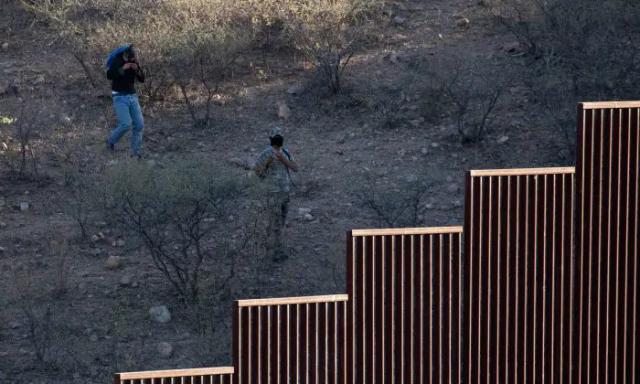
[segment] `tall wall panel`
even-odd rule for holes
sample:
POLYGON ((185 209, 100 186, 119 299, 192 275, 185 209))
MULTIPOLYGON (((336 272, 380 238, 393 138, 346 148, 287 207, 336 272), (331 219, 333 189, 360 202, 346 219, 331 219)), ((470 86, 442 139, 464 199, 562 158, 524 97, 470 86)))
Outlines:
POLYGON ((347 248, 347 283, 349 298, 349 343, 348 368, 349 384, 398 384, 461 383, 461 367, 462 353, 460 336, 462 332, 462 231, 462 227, 444 227, 440 228, 413 228, 351 231, 348 235, 347 248))
POLYGON ((233 367, 217 367, 215 368, 202 368, 169 370, 133 372, 116 373, 114 380, 115 384, 232 384, 234 369, 233 367))
POLYGON ((465 361, 465 383, 570 383, 572 379, 572 329, 574 317, 572 292, 574 168, 541 168, 486 171, 470 171, 467 176, 465 235, 465 361))
POLYGON ((234 313, 234 364, 236 368, 235 384, 286 384, 290 383, 311 384, 346 384, 345 363, 347 320, 347 295, 335 295, 274 299, 243 300, 237 301, 234 313))
POLYGON ((640 102, 581 103, 578 112, 577 170, 577 285, 580 292, 578 299, 579 316, 577 321, 578 343, 577 349, 578 383, 640 383, 640 358, 639 255, 640 227, 639 223, 640 123, 640 102))

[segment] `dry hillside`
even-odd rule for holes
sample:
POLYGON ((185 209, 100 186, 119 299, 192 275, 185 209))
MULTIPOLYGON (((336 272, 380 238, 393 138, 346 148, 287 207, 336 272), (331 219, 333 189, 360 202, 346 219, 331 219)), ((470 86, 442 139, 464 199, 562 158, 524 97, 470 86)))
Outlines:
MULTIPOLYGON (((108 83, 96 67, 91 82, 82 64, 94 65, 94 57, 79 61, 75 35, 61 33, 61 26, 25 8, 18 0, 0 0, 0 383, 67 383, 110 382, 113 372, 230 364, 231 304, 233 299, 339 293, 344 291, 345 230, 365 227, 462 225, 463 217, 464 174, 470 169, 573 165, 574 104, 583 99, 633 98, 633 84, 637 84, 638 6, 630 1, 551 1, 557 6, 542 11, 521 1, 417 0, 388 1, 374 11, 363 42, 354 50, 335 94, 315 75, 314 65, 296 46, 275 48, 280 35, 276 23, 267 38, 237 56, 229 73, 210 94, 210 122, 193 121, 191 112, 204 115, 207 96, 185 79, 192 111, 184 103, 178 86, 159 88, 163 97, 142 97, 145 118, 144 159, 130 161, 124 139, 115 154, 107 152, 103 141, 114 123, 108 83), (116 213, 100 205, 103 192, 108 192, 123 169, 169 169, 187 158, 204 164, 247 187, 219 218, 205 242, 216 252, 202 264, 198 299, 186 303, 154 263, 143 240, 116 222, 116 213), (268 131, 275 125, 283 126, 286 145, 300 165, 286 230, 289 260, 274 264, 264 253, 259 193, 247 186, 255 180, 239 165, 255 158, 268 143, 268 131), (153 306, 166 306, 172 319, 162 323, 149 314, 153 306), (568 3, 576 16, 566 18, 568 3)), ((86 11, 77 20, 98 25, 110 15, 86 11)), ((140 47, 142 59, 152 62, 153 50, 140 47)), ((109 52, 99 48, 96 58, 101 61, 109 52)))

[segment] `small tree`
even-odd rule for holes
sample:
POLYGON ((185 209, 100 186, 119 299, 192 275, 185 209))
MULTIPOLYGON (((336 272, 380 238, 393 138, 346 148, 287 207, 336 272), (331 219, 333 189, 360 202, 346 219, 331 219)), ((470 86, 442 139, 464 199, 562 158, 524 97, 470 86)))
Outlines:
POLYGON ((112 220, 124 230, 134 233, 142 242, 158 270, 162 272, 176 290, 186 301, 193 302, 197 299, 200 286, 200 273, 205 262, 215 263, 220 282, 233 272, 233 259, 237 248, 229 236, 228 217, 235 209, 241 190, 238 183, 218 170, 193 161, 178 161, 163 168, 150 166, 135 162, 128 163, 117 169, 109 170, 105 181, 107 218, 112 220))
POLYGON ((314 64, 318 80, 334 95, 342 89, 342 80, 344 72, 354 54, 371 35, 368 33, 373 25, 373 19, 378 16, 382 2, 378 0, 357 0, 327 1, 323 0, 315 2, 292 2, 288 4, 288 14, 285 18, 285 29, 293 46, 309 61, 314 64))
POLYGON ((38 176, 38 159, 35 151, 33 147, 33 140, 42 128, 42 122, 40 118, 41 111, 35 107, 38 101, 30 100, 18 99, 20 106, 16 117, 4 116, 0 117, 0 127, 4 126, 9 127, 12 134, 9 138, 15 140, 15 144, 9 146, 6 151, 7 160, 10 169, 19 180, 38 176))
POLYGON ((424 209, 424 200, 428 192, 431 188, 431 183, 423 179, 417 177, 388 183, 386 184, 376 180, 372 175, 366 174, 362 183, 359 183, 363 188, 356 190, 355 195, 359 204, 374 214, 380 227, 392 227, 417 226, 422 224, 422 213, 424 209))
POLYGON ((193 26, 193 30, 183 31, 183 37, 173 49, 174 55, 169 64, 170 71, 181 92, 184 103, 196 127, 208 127, 212 116, 212 103, 223 82, 233 76, 233 66, 238 56, 246 50, 249 44, 250 36, 247 30, 224 25, 217 25, 204 30, 200 29, 200 26, 193 26), (196 108, 197 100, 204 104, 204 114, 200 116, 196 108), (196 99, 190 94, 192 89, 198 91, 195 95, 201 95, 200 100, 196 99))
POLYGON ((31 270, 26 267, 15 273, 13 287, 17 301, 17 305, 25 319, 27 327, 26 339, 30 344, 33 349, 37 362, 43 365, 47 365, 51 363, 52 352, 59 329, 55 323, 54 306, 47 300, 42 292, 42 288, 35 283, 31 270))
POLYGON ((451 107, 451 113, 456 125, 462 143, 474 143, 483 139, 494 116, 494 113, 504 89, 505 85, 494 76, 480 70, 483 66, 475 63, 462 65, 444 75, 442 81, 445 99, 451 107))

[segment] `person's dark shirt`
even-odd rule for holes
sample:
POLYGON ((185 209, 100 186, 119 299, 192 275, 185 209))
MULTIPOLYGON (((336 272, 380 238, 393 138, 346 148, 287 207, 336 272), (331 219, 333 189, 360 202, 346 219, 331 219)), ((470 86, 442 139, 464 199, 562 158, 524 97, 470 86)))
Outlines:
POLYGON ((138 70, 128 69, 123 69, 125 62, 122 55, 118 55, 114 60, 109 70, 107 70, 107 78, 112 81, 112 90, 120 94, 135 94, 136 92, 134 84, 136 79, 141 82, 144 82, 145 78, 142 68, 138 67, 138 70))

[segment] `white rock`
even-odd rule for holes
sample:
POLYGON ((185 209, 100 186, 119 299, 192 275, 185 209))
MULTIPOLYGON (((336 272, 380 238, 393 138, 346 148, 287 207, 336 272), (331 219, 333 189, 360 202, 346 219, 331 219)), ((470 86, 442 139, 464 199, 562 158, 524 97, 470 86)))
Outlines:
POLYGON ((153 321, 155 321, 161 323, 166 323, 170 321, 171 319, 171 315, 167 307, 163 305, 161 306, 155 306, 151 308, 150 307, 149 314, 153 321))
POLYGON ((505 43, 502 47, 503 50, 509 53, 514 53, 520 50, 520 43, 518 42, 508 42, 510 43, 505 43))
POLYGON ((8 42, 4 42, 1 47, 2 51, 8 51, 9 47, 9 43, 8 42))
POLYGON ((303 215, 303 218, 307 221, 311 221, 315 218, 309 213, 307 213, 303 215))
POLYGON ((19 205, 19 210, 23 212, 29 210, 30 206, 28 202, 21 202, 19 205))
POLYGON ((302 216, 306 214, 311 213, 312 209, 310 208, 298 208, 298 214, 302 216))
POLYGON ((291 111, 290 109, 284 101, 281 101, 277 103, 278 112, 278 117, 284 120, 288 120, 291 116, 291 111))
POLYGON ((466 28, 469 26, 470 22, 470 20, 469 19, 465 17, 461 17, 456 23, 457 26, 460 27, 466 28))
POLYGON ((499 144, 503 144, 506 143, 509 139, 509 137, 507 136, 503 136, 501 137, 497 140, 498 145, 499 144))
POLYGON ((41 84, 45 82, 45 76, 41 74, 36 77, 33 82, 33 85, 37 85, 41 84))
POLYGON ((171 357, 171 356, 173 352, 173 348, 171 344, 167 342, 162 342, 158 344, 158 352, 162 357, 166 358, 171 357))
POLYGON ((122 266, 122 262, 121 257, 112 255, 107 258, 106 263, 106 268, 112 270, 120 268, 122 266))
POLYGON ((120 278, 119 282, 121 286, 126 287, 131 286, 132 284, 133 277, 130 275, 124 275, 120 278))
POLYGON ((292 94, 300 94, 304 92, 305 90, 305 89, 304 85, 300 84, 293 84, 295 85, 291 85, 287 90, 287 93, 292 94))
POLYGON ((403 17, 399 16, 397 16, 393 18, 393 23, 398 24, 396 25, 401 25, 405 23, 406 23, 407 19, 403 17))

